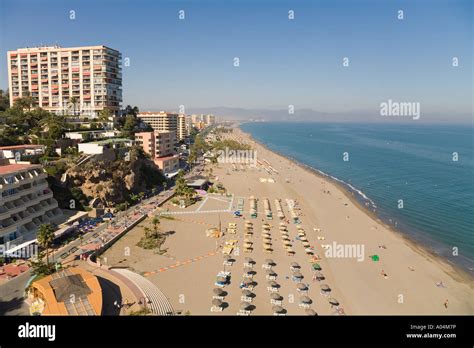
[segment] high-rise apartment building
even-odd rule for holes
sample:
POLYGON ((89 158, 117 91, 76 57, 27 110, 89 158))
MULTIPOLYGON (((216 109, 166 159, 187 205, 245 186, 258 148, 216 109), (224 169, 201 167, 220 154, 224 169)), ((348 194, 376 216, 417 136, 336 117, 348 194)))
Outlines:
POLYGON ((100 110, 107 108, 115 113, 119 111, 122 97, 121 52, 102 45, 100 46, 92 46, 65 48, 57 46, 23 48, 7 52, 10 101, 11 106, 17 98, 29 95, 34 98, 35 103, 44 109, 54 113, 95 117, 100 110))
POLYGON ((178 117, 178 135, 177 137, 178 141, 181 141, 185 139, 188 134, 187 132, 186 121, 186 117, 184 114, 180 114, 178 117))

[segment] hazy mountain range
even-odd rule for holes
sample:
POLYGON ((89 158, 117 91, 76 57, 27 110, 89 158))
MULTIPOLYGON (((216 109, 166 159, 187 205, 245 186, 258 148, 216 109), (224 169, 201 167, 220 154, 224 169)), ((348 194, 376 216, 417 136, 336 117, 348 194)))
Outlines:
POLYGON ((295 109, 293 114, 289 114, 288 109, 250 109, 230 107, 211 107, 209 108, 189 108, 185 111, 189 114, 214 114, 218 119, 223 120, 258 121, 280 121, 323 122, 405 122, 430 123, 466 123, 466 120, 472 120, 472 115, 460 114, 455 115, 442 113, 433 113, 425 114, 422 110, 419 119, 413 120, 413 118, 405 116, 393 117, 381 116, 379 110, 361 111, 356 111, 341 113, 329 113, 321 112, 311 109, 295 109))

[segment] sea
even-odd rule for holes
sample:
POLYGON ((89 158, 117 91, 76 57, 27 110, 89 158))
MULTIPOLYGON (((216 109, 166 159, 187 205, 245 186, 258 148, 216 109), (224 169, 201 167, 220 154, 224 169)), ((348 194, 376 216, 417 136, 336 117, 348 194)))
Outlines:
POLYGON ((240 125, 241 129, 272 150, 296 161, 338 182, 354 194, 361 203, 376 214, 379 218, 419 244, 474 275, 474 129, 472 125, 380 124, 365 124, 266 122, 251 122, 240 125))

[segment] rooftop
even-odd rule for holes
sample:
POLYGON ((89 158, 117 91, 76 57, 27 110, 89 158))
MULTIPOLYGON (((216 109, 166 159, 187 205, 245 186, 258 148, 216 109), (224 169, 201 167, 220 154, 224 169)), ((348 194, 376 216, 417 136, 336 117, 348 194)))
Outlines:
POLYGON ((22 170, 38 167, 38 165, 26 164, 10 164, 6 165, 0 165, 0 175, 15 173, 22 170))
POLYGON ((43 148, 44 146, 45 145, 28 144, 26 145, 20 145, 6 146, 0 147, 0 151, 3 150, 11 150, 28 149, 32 149, 43 148))
POLYGON ((132 139, 122 138, 109 138, 111 139, 100 140, 89 142, 89 144, 106 145, 110 144, 121 143, 130 142, 131 140, 132 139))

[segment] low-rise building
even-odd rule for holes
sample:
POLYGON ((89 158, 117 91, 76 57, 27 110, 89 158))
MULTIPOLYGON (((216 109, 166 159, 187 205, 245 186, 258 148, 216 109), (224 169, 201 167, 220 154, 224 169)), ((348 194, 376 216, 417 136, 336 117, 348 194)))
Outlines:
POLYGON ((179 158, 176 154, 175 145, 176 142, 175 133, 170 131, 155 131, 153 132, 141 132, 135 134, 135 143, 143 148, 144 152, 150 155, 157 166, 161 169, 164 174, 169 174, 175 172, 179 169, 179 158))
POLYGON ((10 159, 27 157, 37 155, 43 155, 45 150, 45 145, 37 145, 31 144, 29 145, 22 145, 6 146, 0 147, 0 158, 10 159))
POLYGON ((116 149, 122 147, 128 147, 132 146, 133 142, 132 140, 124 138, 111 138, 109 139, 101 140, 84 143, 78 143, 78 151, 88 155, 104 155, 107 149, 116 149))
POLYGON ((71 267, 60 271, 33 282, 28 293, 28 301, 30 304, 30 314, 35 315, 101 315, 103 302, 102 289, 98 280, 92 273, 78 267, 71 267), (74 301, 70 300, 74 297, 74 301))

